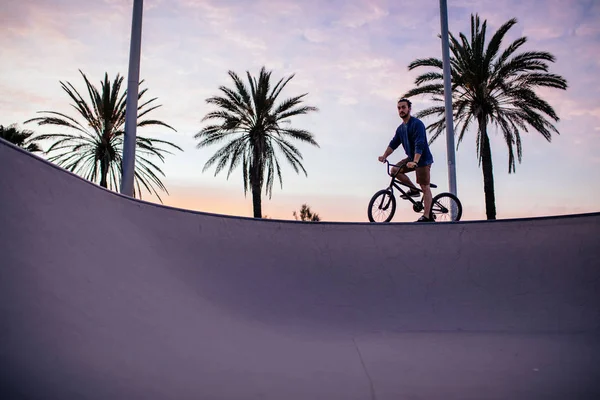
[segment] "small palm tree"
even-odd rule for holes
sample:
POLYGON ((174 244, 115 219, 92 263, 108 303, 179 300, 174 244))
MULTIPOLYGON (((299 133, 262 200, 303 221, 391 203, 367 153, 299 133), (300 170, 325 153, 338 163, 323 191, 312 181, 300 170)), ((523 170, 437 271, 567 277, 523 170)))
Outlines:
POLYGON ((34 136, 34 132, 30 130, 21 130, 17 128, 16 124, 13 124, 7 127, 0 125, 0 138, 1 138, 13 144, 30 152, 35 153, 35 152, 44 153, 39 143, 39 137, 32 137, 33 134, 34 136))
MULTIPOLYGON (((548 87, 566 90, 567 81, 559 75, 548 73, 548 62, 555 62, 555 57, 548 52, 532 51, 516 53, 526 42, 526 37, 521 37, 510 44, 501 52, 501 44, 507 32, 517 23, 516 19, 509 20, 497 30, 485 47, 487 20, 481 24, 478 16, 471 15, 471 40, 461 33, 459 40, 450 33, 451 66, 453 113, 458 134, 457 149, 472 122, 477 128, 476 142, 477 156, 482 167, 487 219, 496 219, 496 213, 492 157, 488 129, 489 124, 496 126, 502 134, 508 148, 508 173, 515 172, 515 151, 520 164, 522 157, 521 133, 531 129, 540 133, 547 141, 551 141, 552 133, 560 134, 550 120, 558 122, 559 118, 552 107, 534 92, 537 87, 548 87)), ((435 115, 441 118, 426 127, 432 134, 430 141, 434 141, 446 129, 443 83, 443 74, 439 72, 426 72, 415 79, 417 87, 407 92, 405 98, 429 93, 433 100, 443 105, 428 108, 416 114, 418 118, 435 115)), ((414 60, 409 66, 409 70, 421 67, 432 67, 443 70, 442 60, 434 58, 414 60)))
POLYGON ((313 212, 307 204, 302 204, 299 214, 295 211, 293 211, 293 215, 296 221, 297 220, 314 222, 318 222, 322 220, 321 219, 320 216, 316 213, 313 212))
POLYGON ((277 104, 278 96, 294 75, 280 80, 271 88, 271 73, 262 66, 258 79, 247 73, 249 89, 234 71, 227 72, 235 85, 233 89, 223 86, 219 88, 223 95, 211 97, 205 101, 219 109, 209 113, 202 120, 218 120, 216 124, 208 125, 195 135, 199 142, 196 147, 200 148, 227 141, 204 165, 203 172, 216 163, 215 176, 228 166, 227 179, 237 166, 241 165, 245 194, 251 189, 253 200, 253 213, 255 218, 262 218, 261 195, 264 186, 267 194, 271 197, 273 183, 276 175, 282 187, 282 179, 280 163, 277 157, 277 151, 281 152, 297 173, 301 170, 308 175, 301 162, 302 154, 288 139, 293 139, 319 147, 309 131, 288 127, 289 118, 318 110, 314 107, 301 105, 302 101, 306 94, 289 98, 277 104))
MULTIPOLYGON (((80 71, 90 98, 88 104, 70 82, 60 82, 63 89, 74 102, 73 106, 81 118, 82 122, 73 117, 58 112, 48 111, 39 111, 47 116, 30 119, 25 123, 36 122, 40 125, 53 125, 74 130, 74 133, 55 133, 40 135, 38 139, 49 139, 55 142, 48 148, 48 153, 55 153, 49 160, 103 187, 117 191, 122 177, 122 158, 126 105, 126 90, 121 91, 123 77, 117 74, 112 84, 106 73, 99 90, 90 82, 84 73, 80 71)), ((141 187, 154 194, 162 201, 156 189, 169 193, 158 175, 165 175, 151 158, 156 157, 164 163, 165 155, 172 153, 158 146, 163 145, 180 150, 183 150, 171 142, 136 135, 136 152, 134 182, 134 197, 141 197, 141 187)), ((137 127, 160 126, 175 130, 164 122, 150 119, 141 119, 160 106, 151 104, 157 99, 153 98, 143 103, 139 102, 137 127)), ((142 98, 148 89, 144 89, 139 92, 138 99, 142 98)))

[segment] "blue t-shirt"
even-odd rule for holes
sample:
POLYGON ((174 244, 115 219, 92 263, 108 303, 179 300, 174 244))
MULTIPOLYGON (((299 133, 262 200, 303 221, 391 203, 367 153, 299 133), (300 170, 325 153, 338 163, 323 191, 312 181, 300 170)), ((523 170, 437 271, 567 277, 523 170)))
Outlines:
POLYGON ((397 128, 394 136, 390 142, 389 147, 395 150, 402 144, 406 154, 412 160, 414 159, 415 153, 421 154, 418 164, 418 166, 425 166, 433 163, 433 157, 428 145, 425 126, 421 120, 411 116, 408 123, 403 123, 397 128))

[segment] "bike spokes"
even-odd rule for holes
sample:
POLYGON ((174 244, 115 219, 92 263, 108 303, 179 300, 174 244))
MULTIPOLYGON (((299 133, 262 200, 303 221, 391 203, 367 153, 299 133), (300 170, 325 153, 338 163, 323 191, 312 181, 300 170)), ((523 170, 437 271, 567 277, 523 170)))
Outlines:
POLYGON ((369 206, 368 211, 368 215, 369 221, 374 222, 389 222, 392 218, 395 212, 396 205, 395 198, 391 191, 385 190, 381 190, 374 195, 371 200, 369 206))
POLYGON ((431 215, 439 222, 452 221, 459 221, 462 215, 462 205, 457 197, 449 193, 441 193, 432 199, 431 215))

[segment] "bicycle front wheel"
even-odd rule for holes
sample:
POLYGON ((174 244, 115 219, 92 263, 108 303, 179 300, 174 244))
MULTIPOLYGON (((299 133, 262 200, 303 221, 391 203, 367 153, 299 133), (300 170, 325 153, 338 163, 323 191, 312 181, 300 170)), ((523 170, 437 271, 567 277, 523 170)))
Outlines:
POLYGON ((377 192, 370 200, 368 208, 368 217, 370 222, 390 222, 394 215, 396 208, 396 200, 393 194, 390 190, 385 189, 377 192))
POLYGON ((450 193, 442 193, 435 196, 432 200, 431 216, 438 222, 459 221, 462 215, 462 205, 459 199, 454 195, 450 193))

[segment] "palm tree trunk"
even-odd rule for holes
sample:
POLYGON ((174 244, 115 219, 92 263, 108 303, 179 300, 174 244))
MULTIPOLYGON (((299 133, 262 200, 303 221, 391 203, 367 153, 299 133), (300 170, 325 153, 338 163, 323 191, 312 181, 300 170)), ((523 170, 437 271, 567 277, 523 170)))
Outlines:
POLYGON ((264 143, 264 135, 258 135, 258 137, 255 136, 254 145, 252 146, 253 156, 253 161, 250 167, 250 174, 253 202, 253 213, 254 218, 262 218, 262 202, 261 198, 263 181, 264 166, 263 159, 265 146, 264 143))
POLYGON ((108 166, 108 162, 105 157, 102 157, 100 161, 100 175, 101 173, 100 186, 106 188, 107 188, 107 182, 108 166))
POLYGON ((479 125, 482 138, 481 149, 481 156, 482 168, 484 183, 484 190, 486 210, 486 215, 488 220, 496 220, 495 193, 494 188, 493 169, 491 149, 489 138, 487 132, 487 126, 484 118, 480 118, 479 125))
MULTIPOLYGON (((250 166, 250 181, 252 193, 253 207, 253 214, 254 218, 262 218, 262 204, 261 200, 262 186, 262 176, 263 172, 262 167, 259 162, 250 166)), ((255 159, 259 159, 256 156, 255 159)))
POLYGON ((252 183, 252 188, 253 210, 254 218, 262 218, 261 196, 261 192, 262 192, 260 185, 258 185, 254 183, 252 183))

